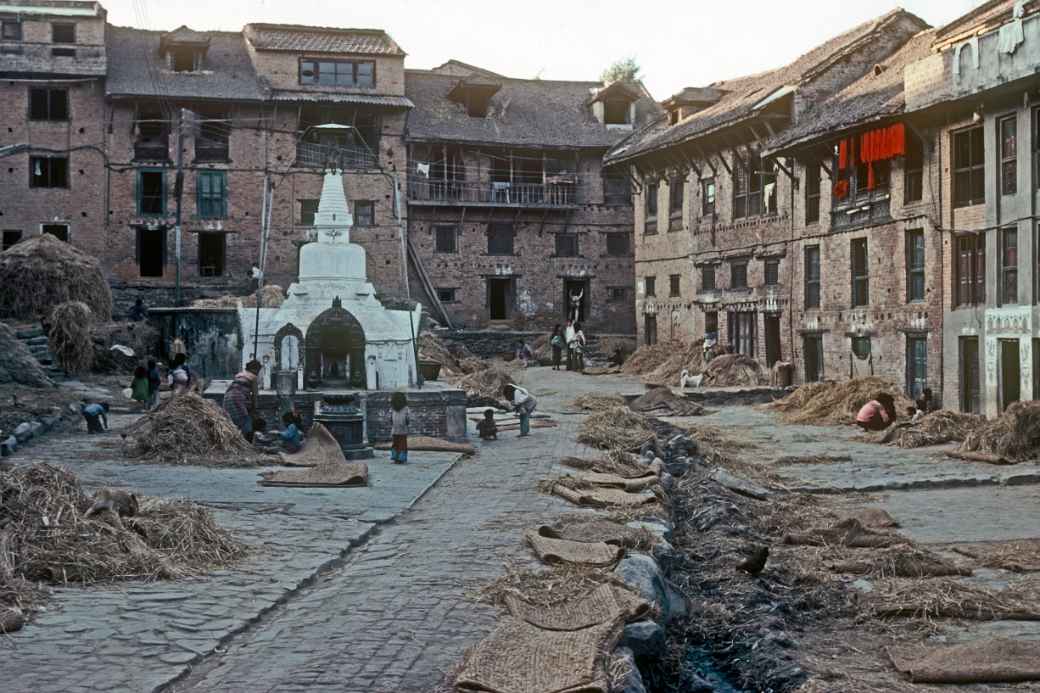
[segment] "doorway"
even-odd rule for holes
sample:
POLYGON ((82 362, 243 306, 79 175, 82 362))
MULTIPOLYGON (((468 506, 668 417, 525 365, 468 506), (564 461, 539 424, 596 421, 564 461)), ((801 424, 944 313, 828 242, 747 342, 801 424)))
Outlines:
POLYGON ((960 337, 960 387, 961 411, 965 413, 981 414, 980 387, 979 348, 978 337, 960 337))
POLYGON ((1001 411, 1005 411, 1011 404, 1021 399, 1021 387, 1019 341, 1015 339, 1001 339, 1000 344, 1000 389, 1001 411))
POLYGON ((808 335, 803 338, 804 367, 805 375, 805 382, 818 382, 822 380, 823 376, 823 360, 822 335, 808 335))
POLYGON ((587 309, 589 298, 589 279, 563 279, 563 306, 564 320, 574 320, 574 308, 575 310, 574 297, 581 296, 577 303, 577 322, 584 322, 587 318, 587 309))
POLYGON ((145 228, 137 228, 137 251, 140 277, 163 277, 166 257, 166 228, 153 229, 145 228))
POLYGON ((510 320, 513 301, 513 288, 514 280, 510 278, 488 278, 488 293, 489 319, 493 321, 510 320))
POLYGON ((644 329, 645 345, 652 346, 657 344, 658 340, 656 315, 644 315, 644 329))
POLYGON ((765 315, 764 321, 766 357, 767 367, 770 368, 777 362, 781 360, 781 336, 780 316, 776 315, 765 315))

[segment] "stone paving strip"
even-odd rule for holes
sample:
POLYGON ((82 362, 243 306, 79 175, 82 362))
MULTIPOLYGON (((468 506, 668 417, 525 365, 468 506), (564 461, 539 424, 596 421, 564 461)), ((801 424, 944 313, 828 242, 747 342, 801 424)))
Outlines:
MULTIPOLYGON (((129 464, 120 460, 116 434, 88 437, 80 433, 44 440, 17 458, 18 463, 46 462, 71 468, 87 488, 106 485, 126 486, 146 495, 190 498, 213 508, 218 523, 255 548, 253 554, 243 562, 200 578, 152 583, 133 582, 57 589, 46 605, 48 609, 22 630, 0 640, 6 691, 157 691, 186 674, 205 657, 221 651, 228 641, 282 605, 289 605, 323 572, 338 565, 381 524, 389 521, 411 506, 452 467, 459 456, 441 453, 416 453, 413 465, 396 466, 381 458, 370 461, 371 486, 363 489, 267 489, 256 485, 258 469, 224 469, 129 464)), ((133 417, 113 417, 114 428, 133 417)))

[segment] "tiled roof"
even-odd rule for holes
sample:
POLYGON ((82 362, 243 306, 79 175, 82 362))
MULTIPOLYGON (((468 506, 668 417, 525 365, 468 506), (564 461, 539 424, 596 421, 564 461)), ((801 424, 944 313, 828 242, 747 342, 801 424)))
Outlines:
POLYGON ((862 24, 814 48, 786 66, 757 74, 714 83, 708 87, 724 92, 720 101, 670 127, 665 119, 635 133, 610 152, 606 158, 607 163, 613 163, 698 137, 752 115, 758 103, 784 88, 794 86, 812 78, 893 23, 908 19, 917 24, 920 30, 928 27, 923 21, 904 10, 898 9, 862 24))
POLYGON ((106 93, 111 96, 163 96, 179 98, 250 101, 261 101, 264 96, 242 35, 231 32, 205 32, 211 39, 200 72, 175 72, 166 68, 164 59, 159 55, 159 44, 164 32, 110 26, 108 33, 109 66, 106 93))
MULTIPOLYGON (((441 74, 430 71, 407 70, 405 82, 406 95, 416 104, 408 116, 407 137, 417 141, 447 141, 488 145, 573 148, 606 148, 619 141, 629 131, 608 128, 594 118, 589 99, 603 85, 599 82, 501 79, 501 88, 491 99, 487 117, 470 117, 464 106, 449 99, 448 95, 463 77, 456 74, 441 74)), ((647 94, 637 102, 637 121, 644 122, 659 115, 660 109, 647 94)), ((474 74, 480 77, 487 74, 475 68, 474 74)))
POLYGON ((415 107, 411 100, 403 96, 341 93, 275 89, 271 91, 269 99, 276 101, 359 104, 408 109, 415 107))
POLYGON ((938 30, 930 28, 915 35, 888 59, 859 79, 823 101, 813 105, 798 116, 798 122, 777 134, 768 144, 767 153, 773 154, 809 141, 820 135, 838 136, 842 131, 864 124, 902 114, 905 106, 903 73, 905 66, 929 55, 938 30))
POLYGON ((368 29, 345 29, 275 24, 247 24, 244 33, 254 48, 258 50, 303 52, 308 53, 334 53, 395 56, 403 57, 405 53, 385 31, 368 29))

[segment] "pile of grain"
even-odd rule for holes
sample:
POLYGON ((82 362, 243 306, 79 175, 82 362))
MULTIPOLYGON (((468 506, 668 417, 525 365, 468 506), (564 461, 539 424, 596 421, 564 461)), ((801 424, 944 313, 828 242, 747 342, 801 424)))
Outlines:
POLYGON ((481 406, 498 406, 504 399, 502 391, 505 385, 514 383, 510 369, 503 363, 496 361, 488 364, 483 368, 458 379, 456 385, 467 393, 467 405, 472 407, 481 406))
POLYGON ((1025 401, 1012 403, 999 418, 982 424, 969 432, 960 448, 961 452, 976 452, 994 455, 1009 461, 1019 461, 1036 458, 1040 452, 1040 401, 1025 401))
POLYGON ((1 630, 16 630, 41 594, 34 586, 38 583, 57 585, 131 579, 168 579, 196 573, 227 564, 243 555, 246 547, 216 525, 209 510, 186 501, 141 500, 136 516, 120 518, 107 510, 86 518, 92 503, 73 473, 43 463, 0 472, 0 613, 1 630))
POLYGON ((463 344, 447 343, 433 334, 424 333, 418 339, 419 360, 436 362, 441 365, 442 377, 449 379, 470 374, 480 370, 486 366, 485 362, 474 355, 463 344))
POLYGON ((625 408, 619 407, 594 413, 583 421, 579 430, 578 441, 583 444, 606 450, 635 450, 655 436, 649 418, 625 408))
POLYGON ((129 427, 124 435, 124 451, 127 457, 153 463, 236 467, 261 465, 266 462, 247 441, 219 406, 195 393, 187 393, 167 400, 129 427))
POLYGON ((977 415, 959 413, 947 410, 940 410, 925 415, 916 424, 893 428, 885 437, 884 442, 903 448, 916 448, 963 441, 973 430, 986 423, 985 418, 977 415))
POLYGON ((913 404, 895 384, 881 378, 872 376, 841 382, 810 383, 801 386, 788 396, 769 405, 780 413, 783 420, 788 423, 823 425, 840 425, 854 422, 859 409, 879 393, 886 392, 894 397, 896 413, 903 413, 913 404))
MULTIPOLYGON (((257 307, 257 294, 253 292, 247 295, 241 296, 226 295, 214 298, 197 299, 191 303, 193 308, 220 308, 257 307)), ((278 285, 270 284, 262 287, 260 291, 260 308, 279 308, 285 300, 285 293, 282 287, 278 285)))
POLYGON ((49 234, 41 235, 18 243, 0 254, 0 316, 19 319, 40 319, 49 316, 55 306, 70 301, 81 301, 88 305, 97 320, 109 321, 112 314, 112 295, 99 261, 49 234))
POLYGON ((703 386, 710 387, 757 386, 765 382, 761 367, 754 359, 741 354, 725 354, 714 358, 708 363, 703 372, 704 376, 703 386))
POLYGON ((584 411, 595 412, 618 408, 625 406, 625 401, 620 395, 605 395, 589 393, 585 393, 577 397, 572 403, 575 408, 584 411))
POLYGON ((48 325, 48 337, 50 348, 58 364, 66 373, 75 374, 89 371, 94 363, 94 350, 92 334, 94 316, 89 306, 81 301, 69 301, 56 306, 50 315, 48 325))

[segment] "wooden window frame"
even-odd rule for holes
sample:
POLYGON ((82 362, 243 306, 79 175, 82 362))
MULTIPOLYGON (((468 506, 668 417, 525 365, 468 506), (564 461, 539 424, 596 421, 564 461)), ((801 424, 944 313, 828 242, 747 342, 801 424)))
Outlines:
POLYGON ((342 87, 364 89, 374 89, 378 85, 376 60, 350 60, 301 57, 298 63, 298 76, 299 84, 307 86, 332 87, 342 87), (370 85, 362 85, 358 83, 359 67, 362 63, 370 65, 372 76, 370 85), (333 83, 329 84, 321 82, 321 64, 331 64, 335 66, 333 73, 335 77, 333 83), (350 65, 351 83, 343 83, 337 80, 341 73, 339 67, 350 65), (308 64, 314 64, 313 79, 308 81, 304 78, 304 66, 308 64))
POLYGON ((671 274, 669 277, 669 297, 674 298, 681 296, 681 274, 671 274))
POLYGON ((997 119, 997 140, 999 164, 998 169, 999 178, 998 187, 1002 196, 1011 196, 1017 194, 1017 115, 1010 115, 997 119), (1005 139, 1008 129, 1011 137, 1009 146, 1005 139))
POLYGON ((646 297, 656 297, 656 275, 644 276, 644 291, 646 297))
POLYGON ((819 164, 811 164, 806 166, 805 203, 805 224, 818 224, 820 219, 821 197, 821 168, 819 164))
POLYGON ((715 291, 717 287, 716 267, 713 265, 705 265, 701 267, 701 290, 706 292, 709 291, 715 291))
POLYGON ((866 307, 870 305, 870 270, 869 243, 867 238, 852 238, 850 242, 851 307, 856 308, 866 307), (862 247, 862 267, 857 267, 858 251, 862 247))
POLYGON ((29 187, 36 189, 70 189, 70 183, 69 158, 66 156, 54 156, 45 155, 41 156, 30 156, 29 161, 29 187), (63 180, 55 185, 55 175, 52 167, 54 161, 64 161, 64 173, 63 180), (36 162, 40 162, 41 172, 46 167, 45 174, 41 173, 41 177, 46 178, 43 184, 34 184, 34 171, 36 162))
POLYGON ((924 302, 926 297, 926 249, 924 233, 924 229, 911 229, 906 232, 905 237, 906 296, 907 303, 915 303, 924 302), (918 239, 920 243, 920 256, 919 263, 915 262, 918 239), (920 286, 918 292, 915 286, 920 286))
POLYGON ((983 125, 979 125, 953 132, 951 136, 951 144, 952 204, 954 208, 961 208, 985 203, 985 159, 984 130, 983 125), (961 138, 967 138, 968 162, 959 161, 958 151, 961 138), (982 161, 975 161, 974 140, 977 136, 982 142, 982 161), (973 193, 977 180, 981 185, 981 197, 976 198, 973 193), (960 190, 963 183, 959 183, 965 176, 967 180, 967 191, 960 190))
POLYGON ((1014 226, 1000 228, 999 244, 999 301, 1000 305, 1017 305, 1019 301, 1018 281, 1019 271, 1019 249, 1018 228, 1014 226), (1009 240, 1013 241, 1009 245, 1009 240), (1010 260, 1009 255, 1013 256, 1010 260))
POLYGON ((984 232, 959 234, 954 237, 955 258, 953 275, 954 283, 954 307, 981 305, 986 303, 986 236, 984 232))
POLYGON ((701 217, 713 217, 716 213, 717 189, 717 185, 715 177, 709 177, 701 180, 701 217))
POLYGON ((354 226, 357 228, 367 228, 376 226, 375 200, 352 200, 354 226))
POLYGON ((433 226, 434 242, 434 254, 458 254, 458 227, 450 224, 437 224, 433 226), (450 238, 450 243, 442 243, 442 240, 450 238))
POLYGON ((735 259, 729 261, 730 279, 729 289, 734 289, 741 290, 749 288, 748 283, 748 279, 749 259, 735 259))
POLYGON ((779 282, 780 268, 780 258, 773 257, 764 259, 763 263, 764 277, 764 284, 767 286, 777 286, 781 283, 779 282))
POLYGON ((810 245, 803 248, 804 308, 809 309, 816 309, 820 308, 822 301, 821 250, 819 245, 810 245), (814 257, 814 262, 810 263, 810 257, 814 257))
POLYGON ((228 215, 228 195, 227 172, 222 170, 207 170, 196 172, 196 204, 197 214, 200 219, 225 219, 228 215), (212 184, 213 181, 220 181, 220 189, 217 193, 212 184), (203 181, 208 181, 204 185, 203 181))
POLYGON ((69 90, 65 88, 41 87, 29 87, 28 120, 35 122, 68 122, 70 118, 70 107, 69 90), (41 117, 35 117, 34 112, 34 102, 41 97, 45 102, 42 109, 46 113, 41 117), (56 95, 60 95, 61 106, 59 115, 55 117, 55 111, 56 95))

